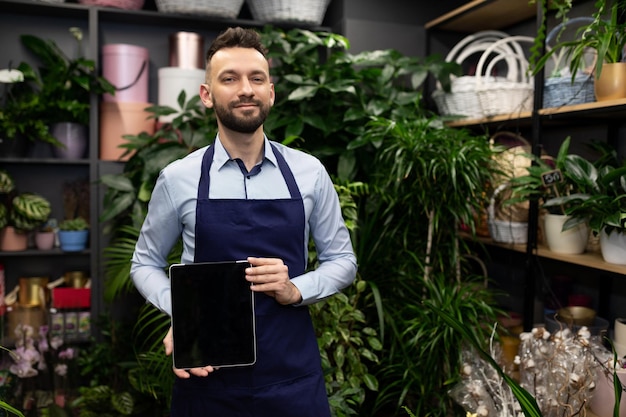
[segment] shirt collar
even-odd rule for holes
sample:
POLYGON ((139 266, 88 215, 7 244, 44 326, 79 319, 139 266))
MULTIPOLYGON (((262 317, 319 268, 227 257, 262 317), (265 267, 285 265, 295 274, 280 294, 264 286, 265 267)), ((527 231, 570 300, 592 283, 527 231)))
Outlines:
MULTIPOLYGON (((215 148, 213 162, 218 166, 218 170, 231 160, 230 156, 219 139, 219 135, 217 135, 215 141, 214 146, 215 148)), ((274 165, 274 167, 278 165, 277 161, 267 136, 264 135, 264 158, 262 162, 268 161, 274 165)))

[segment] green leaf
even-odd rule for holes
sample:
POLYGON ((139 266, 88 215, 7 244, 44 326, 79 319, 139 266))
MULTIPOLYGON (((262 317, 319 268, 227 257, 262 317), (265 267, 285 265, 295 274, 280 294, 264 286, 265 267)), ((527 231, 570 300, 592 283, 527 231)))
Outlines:
POLYGON ((134 192, 135 190, 132 182, 129 178, 119 175, 107 174, 101 176, 100 179, 101 182, 108 187, 119 191, 128 192, 134 192))
POLYGON ((313 97, 319 88, 316 84, 315 86, 305 86, 299 87, 292 91, 288 96, 288 100, 295 101, 304 100, 304 99, 313 97))

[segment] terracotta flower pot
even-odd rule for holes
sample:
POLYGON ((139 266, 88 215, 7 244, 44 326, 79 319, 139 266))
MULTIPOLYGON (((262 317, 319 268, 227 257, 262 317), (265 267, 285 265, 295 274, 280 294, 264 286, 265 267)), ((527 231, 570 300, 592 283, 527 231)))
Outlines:
POLYGON ((0 250, 9 252, 10 251, 22 251, 27 249, 28 245, 28 234, 21 232, 17 230, 11 226, 7 226, 0 231, 0 250))

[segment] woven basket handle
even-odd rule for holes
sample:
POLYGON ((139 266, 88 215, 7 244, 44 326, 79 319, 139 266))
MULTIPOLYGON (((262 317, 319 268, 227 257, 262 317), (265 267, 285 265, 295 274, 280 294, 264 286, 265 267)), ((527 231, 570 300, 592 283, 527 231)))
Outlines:
MULTIPOLYGON (((482 71, 486 63, 489 70, 494 66, 491 63, 494 59, 499 61, 506 58, 500 50, 503 44, 510 44, 516 51, 508 58, 514 58, 513 68, 510 64, 509 60, 506 61, 509 66, 508 71, 512 71, 516 76, 515 80, 520 80, 524 77, 528 78, 528 74, 526 74, 528 66, 528 62, 520 45, 519 42, 527 42, 532 44, 534 42, 534 38, 527 36, 510 36, 510 37, 496 41, 488 48, 482 54, 477 65, 476 80, 477 87, 481 85, 483 76, 483 74, 488 75, 490 71, 482 71), (499 54, 494 58, 490 58, 495 51, 499 54), (490 59, 489 63, 486 61, 490 59)), ((509 80, 511 77, 507 77, 509 80)))
MULTIPOLYGON (((517 53, 510 49, 504 47, 502 48, 498 48, 498 51, 507 61, 508 66, 513 70, 506 74, 508 79, 512 81, 516 80, 518 77, 516 70, 516 61, 515 57, 517 53)), ((481 43, 479 44, 473 44, 463 50, 457 59, 457 62, 460 63, 464 62, 467 58, 473 55, 478 52, 483 52, 487 50, 493 43, 481 43)), ((478 73, 478 65, 476 70, 478 73)))
POLYGON ((510 184, 507 182, 500 184, 494 191, 490 199, 490 203, 488 207, 488 218, 494 219, 495 217, 495 201, 498 194, 504 190, 509 186, 509 185, 510 184))
MULTIPOLYGON (((575 17, 559 24, 552 29, 548 34, 545 41, 546 49, 550 49, 554 46, 553 42, 557 41, 557 36, 568 27, 574 26, 574 27, 578 26, 576 34, 579 35, 579 30, 586 25, 594 21, 593 17, 575 17)), ((561 70, 561 61, 566 55, 568 51, 564 48, 551 56, 554 63, 554 70, 561 70)), ((595 61, 593 65, 595 67, 595 61)))
MULTIPOLYGON (((485 51, 490 45, 499 40, 509 37, 508 33, 492 30, 487 31, 481 31, 467 36, 455 45, 446 57, 446 61, 451 62, 455 62, 460 64, 475 53, 485 51)), ((510 45, 503 45, 503 52, 513 52, 510 45)), ((442 88, 439 82, 437 82, 437 88, 440 89, 442 88)), ((451 75, 451 79, 455 79, 455 77, 451 75)), ((511 75, 516 77, 515 73, 511 75)))
POLYGON ((510 35, 500 31, 481 31, 474 34, 469 35, 464 38, 455 45, 450 51, 446 57, 446 61, 451 62, 456 62, 457 56, 460 52, 463 49, 470 44, 475 43, 479 43, 490 42, 505 38, 510 35))

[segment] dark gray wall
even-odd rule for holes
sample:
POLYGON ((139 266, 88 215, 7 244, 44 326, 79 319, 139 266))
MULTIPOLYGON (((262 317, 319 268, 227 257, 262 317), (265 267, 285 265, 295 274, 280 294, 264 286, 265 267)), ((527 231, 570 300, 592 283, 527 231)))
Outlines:
POLYGON ((330 5, 325 20, 325 25, 329 27, 335 32, 343 34, 351 43, 350 53, 383 49, 395 49, 406 55, 413 56, 426 56, 426 48, 424 24, 443 13, 463 4, 464 0, 448 0, 444 2, 435 3, 412 0, 333 0, 330 5))

